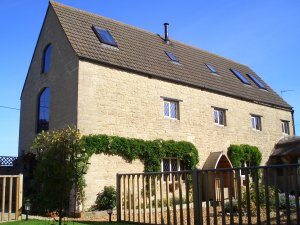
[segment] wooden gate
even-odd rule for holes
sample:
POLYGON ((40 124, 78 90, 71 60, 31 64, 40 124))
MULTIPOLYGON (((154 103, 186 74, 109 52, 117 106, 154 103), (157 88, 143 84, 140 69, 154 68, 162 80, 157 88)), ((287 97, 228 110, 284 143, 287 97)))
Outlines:
POLYGON ((1 192, 0 200, 1 206, 0 211, 1 217, 1 221, 5 221, 18 220, 21 218, 22 206, 22 202, 23 194, 22 196, 23 188, 23 175, 21 174, 19 175, 0 175, 0 194, 1 192))

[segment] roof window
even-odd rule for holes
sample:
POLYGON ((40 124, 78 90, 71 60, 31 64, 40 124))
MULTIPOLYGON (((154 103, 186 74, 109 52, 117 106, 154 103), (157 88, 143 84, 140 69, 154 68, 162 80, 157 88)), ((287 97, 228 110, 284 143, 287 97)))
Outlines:
POLYGON ((101 27, 93 26, 93 29, 100 41, 102 43, 116 47, 117 47, 117 44, 112 36, 108 30, 100 28, 101 27))
POLYGON ((253 75, 251 74, 247 74, 247 75, 258 87, 262 89, 266 89, 266 86, 253 75))
POLYGON ((211 73, 216 74, 218 74, 216 69, 210 64, 205 64, 211 72, 211 73))
POLYGON ((175 62, 179 62, 179 61, 175 55, 173 53, 169 52, 165 51, 167 52, 165 52, 168 57, 173 61, 175 62))
POLYGON ((249 81, 245 78, 241 72, 235 69, 231 68, 230 67, 231 72, 243 83, 249 85, 251 85, 249 81))

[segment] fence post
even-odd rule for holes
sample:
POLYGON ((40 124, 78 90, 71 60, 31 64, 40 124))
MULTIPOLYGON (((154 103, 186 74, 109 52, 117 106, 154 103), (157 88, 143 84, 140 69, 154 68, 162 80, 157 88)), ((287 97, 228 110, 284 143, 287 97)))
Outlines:
POLYGON ((117 215, 117 221, 120 222, 121 220, 121 189, 120 182, 121 176, 119 176, 118 172, 116 176, 117 182, 117 194, 116 199, 117 215))
POLYGON ((200 205, 202 202, 200 204, 199 200, 199 195, 202 193, 199 193, 199 187, 200 183, 198 177, 198 172, 195 168, 195 170, 193 170, 192 181, 192 191, 193 195, 194 209, 194 225, 200 225, 200 205))
POLYGON ((18 219, 23 216, 22 215, 23 199, 23 174, 19 174, 19 191, 18 196, 19 194, 18 198, 19 202, 18 201, 19 211, 19 215, 18 219))

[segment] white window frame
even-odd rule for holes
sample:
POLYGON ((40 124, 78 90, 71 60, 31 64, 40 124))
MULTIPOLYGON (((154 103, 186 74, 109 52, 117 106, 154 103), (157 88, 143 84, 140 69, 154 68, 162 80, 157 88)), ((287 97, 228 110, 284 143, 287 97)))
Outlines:
POLYGON ((255 115, 251 115, 251 125, 253 130, 258 131, 262 131, 262 127, 261 116, 255 115), (258 123, 258 128, 257 126, 258 123))
MULTIPOLYGON (((171 172, 169 173, 174 172, 181 171, 180 162, 181 161, 179 158, 169 157, 165 157, 167 158, 162 158, 161 161, 161 172, 171 172), (168 160, 169 162, 169 171, 164 171, 164 160, 168 160), (177 162, 177 169, 176 171, 172 171, 172 160, 176 160, 177 162)), ((169 183, 172 183, 172 176, 169 176, 169 183)), ((165 181, 166 181, 165 177, 164 180, 165 181)), ((176 180, 177 182, 177 179, 176 180)))
POLYGON ((175 120, 179 120, 179 101, 172 100, 166 99, 164 99, 163 111, 165 119, 166 118, 175 120), (174 104, 175 104, 176 109, 175 113, 175 117, 172 117, 171 109, 171 105, 174 104), (165 114, 165 105, 168 104, 168 115, 165 114))
POLYGON ((219 126, 226 126, 226 114, 225 116, 226 111, 224 109, 214 108, 213 115, 214 123, 219 126), (223 117, 222 115, 223 119, 223 124, 220 123, 220 114, 222 111, 223 117), (217 122, 215 119, 215 114, 217 114, 217 122))
POLYGON ((290 134, 290 130, 289 121, 285 120, 281 120, 281 124, 282 132, 283 134, 288 135, 290 134))

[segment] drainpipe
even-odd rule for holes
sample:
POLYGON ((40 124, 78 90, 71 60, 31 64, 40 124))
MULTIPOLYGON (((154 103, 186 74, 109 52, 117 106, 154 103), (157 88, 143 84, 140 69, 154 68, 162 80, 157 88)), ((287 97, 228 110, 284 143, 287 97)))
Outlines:
POLYGON ((294 117, 294 110, 292 110, 291 113, 292 113, 292 117, 293 129, 294 136, 296 136, 295 128, 294 117))

